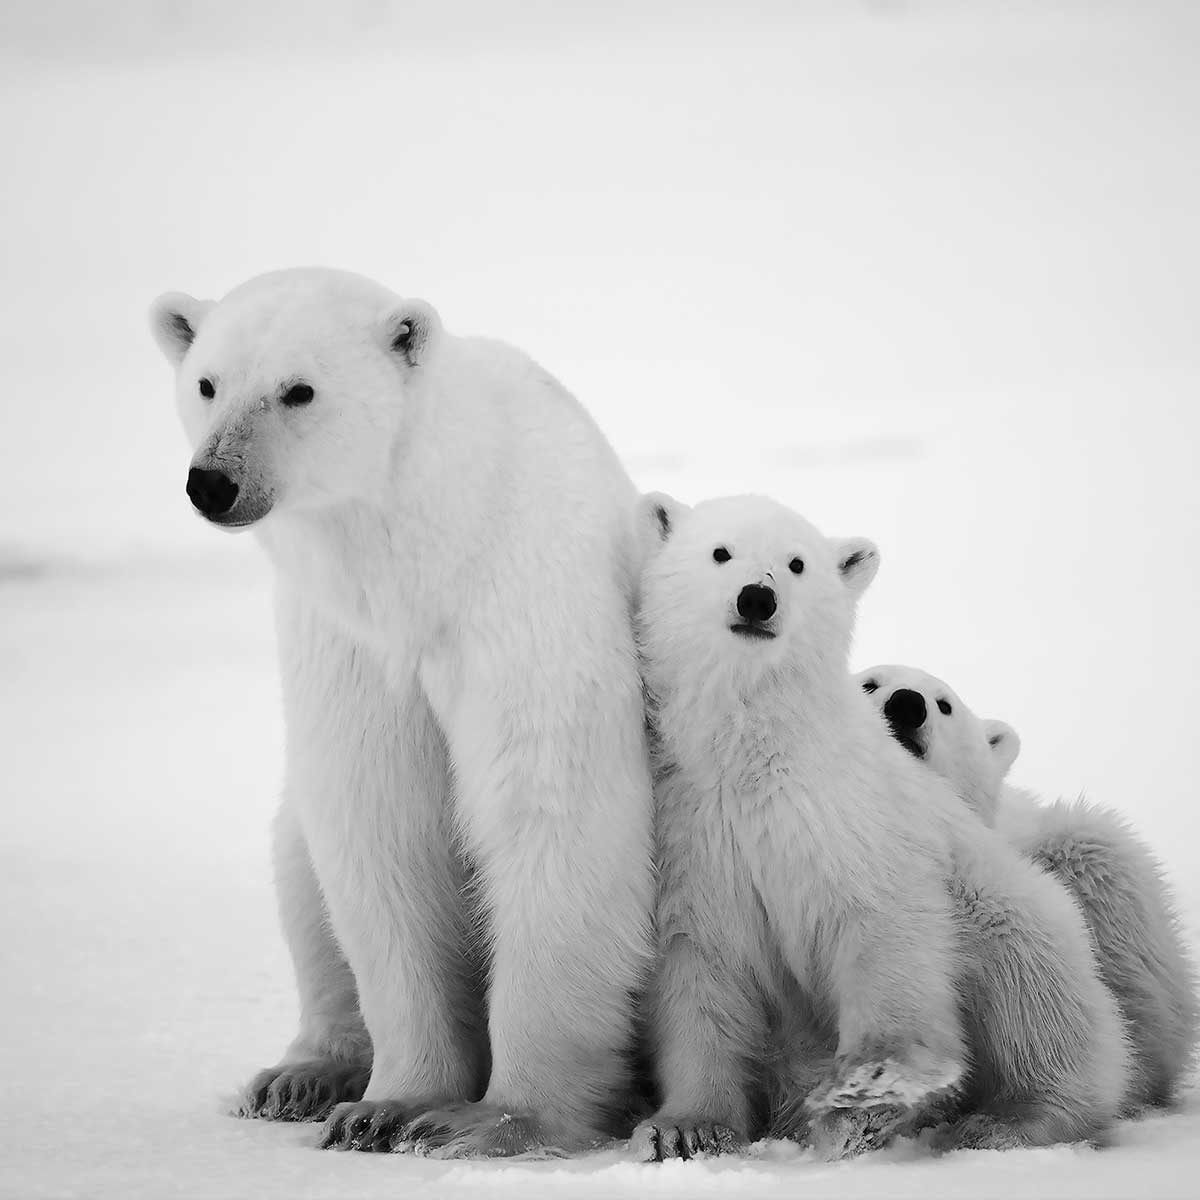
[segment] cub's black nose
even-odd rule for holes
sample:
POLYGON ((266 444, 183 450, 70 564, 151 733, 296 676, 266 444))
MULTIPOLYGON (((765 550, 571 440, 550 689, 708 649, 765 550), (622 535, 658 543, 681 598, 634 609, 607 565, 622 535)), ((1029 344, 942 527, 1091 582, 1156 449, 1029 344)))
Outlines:
POLYGON ((915 731, 924 724, 927 714, 927 708, 923 696, 917 691, 901 688, 892 693, 884 704, 883 711, 886 718, 893 729, 901 731, 915 731))
POLYGON ((239 491, 238 486, 223 471, 191 468, 188 475, 186 490, 189 498, 196 509, 206 516, 217 516, 228 512, 233 506, 239 491))
POLYGON ((777 607, 775 592, 769 587, 758 583, 744 586, 737 599, 737 610, 740 616, 749 622, 762 622, 770 619, 775 612, 777 607))

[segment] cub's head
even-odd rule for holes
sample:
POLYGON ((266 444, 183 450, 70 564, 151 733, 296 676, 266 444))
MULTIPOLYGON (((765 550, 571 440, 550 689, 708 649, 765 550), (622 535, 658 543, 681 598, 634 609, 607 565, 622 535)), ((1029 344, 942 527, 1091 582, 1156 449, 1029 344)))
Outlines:
POLYGON ((194 452, 187 473, 186 492, 195 510, 213 524, 235 529, 252 525, 274 510, 312 508, 375 496, 386 486, 413 394, 419 389, 440 341, 440 323, 435 312, 421 301, 402 301, 374 282, 348 273, 317 268, 275 272, 251 280, 215 303, 172 292, 154 301, 149 318, 155 339, 176 372, 176 403, 194 452))
POLYGON ((752 495, 706 501, 691 509, 664 495, 652 492, 639 502, 639 517, 646 554, 641 593, 640 635, 652 684, 692 676, 751 682, 774 670, 844 671, 857 600, 876 572, 879 553, 867 539, 827 539, 806 520, 773 500, 752 495))
POLYGON ((1015 731, 1002 721, 979 719, 943 681, 915 668, 892 665, 872 667, 856 676, 861 686, 878 708, 896 740, 928 767, 947 780, 964 801, 989 824, 994 823, 997 800, 1004 777, 1017 757, 1021 743, 1015 731))

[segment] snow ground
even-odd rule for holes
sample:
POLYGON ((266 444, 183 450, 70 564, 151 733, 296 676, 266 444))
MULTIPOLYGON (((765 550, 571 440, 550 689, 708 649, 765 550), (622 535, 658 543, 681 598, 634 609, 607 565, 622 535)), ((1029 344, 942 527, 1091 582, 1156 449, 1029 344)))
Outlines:
POLYGON ((732 6, 592 5, 572 19, 550 4, 496 18, 457 1, 446 19, 382 4, 336 7, 263 5, 134 3, 103 11, 64 0, 11 0, 0 13, 1 192, 0 428, 7 453, 0 479, 0 1087, 0 1197, 664 1196, 1193 1196, 1200 1176, 1200 1095, 1180 1112, 1122 1126, 1113 1149, 963 1155, 933 1163, 912 1147, 832 1168, 776 1146, 748 1161, 642 1167, 612 1151, 566 1164, 461 1164, 315 1152, 312 1128, 232 1121, 219 1101, 288 1040, 295 1007, 270 893, 265 836, 279 777, 280 739, 267 574, 249 539, 223 537, 192 520, 181 493, 187 456, 142 314, 152 295, 173 287, 214 295, 260 269, 313 260, 360 269, 436 301, 451 328, 500 335, 526 347, 579 392, 643 484, 693 499, 734 489, 774 492, 831 531, 874 536, 885 564, 864 605, 855 664, 909 660, 947 677, 977 708, 1016 724, 1025 745, 1014 779, 1048 795, 1080 791, 1127 811, 1167 861, 1200 947, 1196 713, 1200 707, 1198 434, 1200 270, 1199 12, 1189 3, 899 3, 732 6))

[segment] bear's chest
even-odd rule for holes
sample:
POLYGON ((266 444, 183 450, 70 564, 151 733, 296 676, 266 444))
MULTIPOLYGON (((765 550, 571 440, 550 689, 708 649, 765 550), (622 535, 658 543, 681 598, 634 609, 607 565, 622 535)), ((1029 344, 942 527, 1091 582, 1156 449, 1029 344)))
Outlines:
POLYGON ((822 850, 832 839, 838 822, 823 794, 813 790, 803 771, 789 755, 770 753, 749 760, 742 756, 717 765, 716 803, 722 817, 753 862, 776 865, 784 872, 821 870, 829 857, 822 850))

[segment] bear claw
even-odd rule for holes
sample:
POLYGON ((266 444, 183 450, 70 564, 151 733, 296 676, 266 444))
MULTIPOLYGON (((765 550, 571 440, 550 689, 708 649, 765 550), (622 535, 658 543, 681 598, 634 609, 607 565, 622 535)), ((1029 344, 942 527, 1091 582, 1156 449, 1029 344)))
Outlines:
POLYGON ((666 1118, 642 1122, 630 1138, 630 1149, 634 1158, 646 1162, 660 1162, 676 1159, 687 1161, 693 1158, 731 1153, 739 1149, 743 1141, 732 1128, 718 1122, 685 1118, 680 1119, 666 1118))
POLYGON ((234 1115, 245 1118, 295 1122, 322 1120, 338 1102, 358 1099, 365 1089, 369 1076, 369 1067, 315 1060, 268 1068, 259 1072, 243 1091, 241 1098, 233 1110, 234 1115))
POLYGON ((405 1127, 394 1144, 394 1148, 412 1153, 440 1158, 496 1157, 556 1157, 563 1153, 567 1143, 575 1145, 597 1140, 573 1136, 564 1138, 562 1147, 552 1143, 546 1128, 537 1116, 482 1102, 460 1102, 440 1106, 421 1113, 405 1127))
POLYGON ((412 1115, 414 1106, 393 1101, 358 1101, 338 1105, 329 1117, 321 1133, 319 1143, 321 1149, 354 1150, 365 1152, 388 1152, 394 1149, 402 1131, 412 1115))

